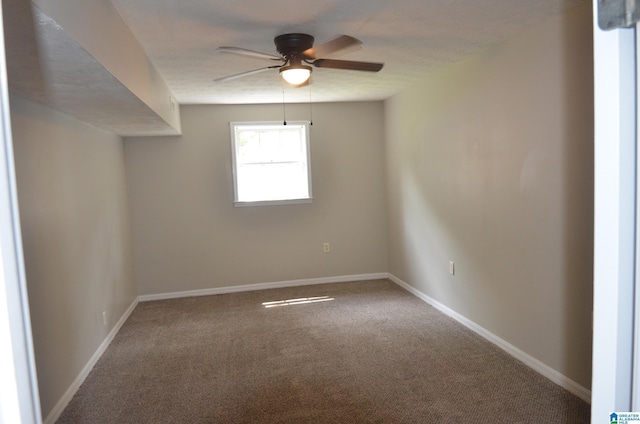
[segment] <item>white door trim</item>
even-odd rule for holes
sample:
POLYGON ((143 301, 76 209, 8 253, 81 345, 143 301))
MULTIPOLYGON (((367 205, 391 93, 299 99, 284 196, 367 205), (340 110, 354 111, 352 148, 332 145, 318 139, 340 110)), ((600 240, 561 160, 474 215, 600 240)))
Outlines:
POLYGON ((594 0, 594 101, 595 124, 594 143, 594 315, 592 406, 592 424, 608 422, 611 412, 631 411, 631 396, 633 353, 633 306, 635 273, 636 171, 635 54, 635 33, 634 29, 600 30, 597 24, 598 0, 594 0))

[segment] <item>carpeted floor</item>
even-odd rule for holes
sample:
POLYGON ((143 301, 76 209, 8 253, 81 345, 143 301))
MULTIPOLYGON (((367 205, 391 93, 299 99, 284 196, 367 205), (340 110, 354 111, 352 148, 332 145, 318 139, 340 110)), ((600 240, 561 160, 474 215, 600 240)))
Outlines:
POLYGON ((57 422, 61 424, 74 423, 282 423, 537 423, 590 423, 590 406, 536 373, 490 343, 387 280, 376 280, 300 287, 140 303, 129 318, 57 422), (326 296, 316 302, 264 308, 263 302, 326 296))

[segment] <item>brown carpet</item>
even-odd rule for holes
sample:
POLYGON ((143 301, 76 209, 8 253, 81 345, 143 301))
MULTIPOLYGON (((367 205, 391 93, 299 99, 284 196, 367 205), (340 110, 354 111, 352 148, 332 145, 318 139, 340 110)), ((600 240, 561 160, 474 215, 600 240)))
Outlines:
POLYGON ((422 423, 590 423, 590 406, 546 379, 485 340, 387 280, 376 280, 300 287, 140 303, 129 318, 62 415, 57 424, 76 423, 422 423), (262 302, 323 296, 334 300, 265 308, 262 302))

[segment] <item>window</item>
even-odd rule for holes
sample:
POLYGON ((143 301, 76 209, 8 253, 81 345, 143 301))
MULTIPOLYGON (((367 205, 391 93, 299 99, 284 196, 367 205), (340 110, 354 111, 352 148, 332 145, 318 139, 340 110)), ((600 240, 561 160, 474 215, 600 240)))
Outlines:
POLYGON ((230 122, 232 146, 235 202, 235 206, 247 206, 257 204, 273 204, 306 203, 311 202, 311 179, 309 162, 309 122, 289 122, 285 125, 281 123, 265 122, 261 123, 249 122, 230 122))

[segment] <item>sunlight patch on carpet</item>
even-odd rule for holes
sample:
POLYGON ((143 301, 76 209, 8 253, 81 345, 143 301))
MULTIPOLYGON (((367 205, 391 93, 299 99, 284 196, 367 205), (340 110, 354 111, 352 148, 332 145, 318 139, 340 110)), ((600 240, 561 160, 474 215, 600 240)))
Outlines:
POLYGON ((296 305, 321 302, 330 301, 336 300, 328 296, 318 296, 316 297, 311 297, 292 299, 283 300, 267 302, 263 302, 262 305, 266 308, 271 308, 276 307, 296 305))

